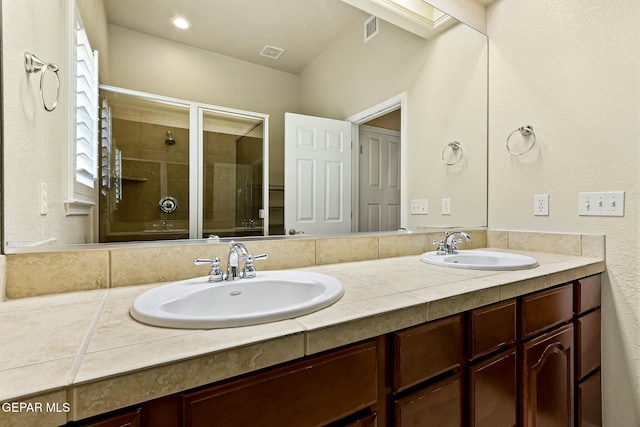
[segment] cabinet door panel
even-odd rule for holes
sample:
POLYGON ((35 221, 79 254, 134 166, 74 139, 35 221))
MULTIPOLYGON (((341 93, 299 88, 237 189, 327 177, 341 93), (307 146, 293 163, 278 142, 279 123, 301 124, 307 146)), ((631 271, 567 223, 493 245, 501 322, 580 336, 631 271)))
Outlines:
POLYGON ((140 427, 140 410, 138 409, 133 411, 113 416, 97 421, 85 424, 82 424, 82 427, 140 427))
POLYGON ((522 338, 528 338, 553 327, 570 321, 573 316, 573 289, 571 284, 562 286, 522 297, 522 338))
POLYGON ((238 380, 186 394, 183 399, 185 425, 213 427, 244 426, 279 427, 290 425, 298 427, 328 424, 372 405, 377 401, 377 341, 363 344, 270 370, 238 380))
POLYGON ((591 276, 575 281, 575 309, 577 315, 597 307, 601 305, 601 274, 591 276))
POLYGON ((581 383, 578 387, 578 427, 602 427, 602 412, 601 389, 601 379, 600 370, 581 383))
POLYGON ((393 388, 394 392, 402 391, 411 386, 434 377, 439 374, 461 366, 463 355, 463 341, 461 316, 457 315, 398 332, 394 333, 393 388))
POLYGON ((573 377, 573 325, 567 325, 539 337, 523 345, 522 386, 522 427, 573 427, 573 390, 574 386, 573 377))
POLYGON ((462 423, 461 388, 461 381, 458 374, 405 397, 394 402, 395 427, 461 427, 462 423))
POLYGON ((503 346, 514 343, 516 339, 516 304, 515 300, 511 300, 472 310, 469 315, 469 339, 470 358, 474 359, 498 349, 503 346))
POLYGON ((503 353, 470 367, 470 381, 469 385, 470 407, 470 427, 511 427, 516 425, 517 421, 517 361, 515 349, 509 349, 503 353))
POLYGON ((344 427, 376 427, 377 425, 377 413, 375 412, 370 414, 348 424, 344 427))
POLYGON ((577 328, 576 332, 577 336, 577 370, 578 380, 582 379, 588 374, 599 367, 601 363, 601 311, 599 309, 577 319, 576 324, 577 328))

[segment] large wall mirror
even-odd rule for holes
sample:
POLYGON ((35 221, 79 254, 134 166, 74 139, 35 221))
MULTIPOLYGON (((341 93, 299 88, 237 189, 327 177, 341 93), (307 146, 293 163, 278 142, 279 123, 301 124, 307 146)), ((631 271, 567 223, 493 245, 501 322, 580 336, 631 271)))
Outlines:
MULTIPOLYGON (((249 234, 287 235, 294 228, 305 232, 305 215, 318 206, 308 194, 325 195, 329 204, 319 207, 329 220, 340 216, 345 224, 339 233, 439 227, 487 226, 487 115, 488 49, 486 36, 419 0, 216 0, 101 0, 3 1, 2 6, 3 152, 3 246, 5 254, 101 242, 201 238, 225 229, 225 236, 249 234), (75 175, 80 163, 77 156, 77 39, 79 30, 85 33, 92 50, 98 52, 99 83, 106 89, 96 101, 97 127, 103 100, 111 101, 116 135, 106 176, 96 176, 95 186, 79 190, 75 175), (290 149, 290 132, 299 148, 323 133, 325 147, 343 146, 348 155, 340 167, 318 166, 327 173, 308 181, 291 207, 288 160, 298 156, 306 162, 316 160, 311 153, 293 153, 290 149), (196 138, 191 129, 198 125, 209 130, 198 149, 220 160, 200 175, 203 182, 185 184, 185 176, 192 177, 184 141, 196 138), (37 74, 25 72, 25 51, 59 67, 59 71, 37 74), (175 210, 190 204, 194 197, 202 199, 200 216, 175 210), (137 225, 121 224, 105 227, 104 215, 120 220, 127 212, 137 225), (41 105, 55 98, 58 80, 61 87, 57 107, 49 112, 41 105), (154 134, 154 153, 145 158, 145 134, 154 134), (120 205, 116 190, 138 202, 136 207, 120 205), (332 122, 348 122, 348 131, 336 138, 332 122), (193 106, 215 106, 193 122, 193 106), (186 233, 193 218, 203 224, 200 235, 186 233), (157 95, 159 102, 126 98, 137 93, 157 95), (178 16, 188 19, 188 29, 176 28, 170 20, 178 16), (294 227, 284 218, 297 207, 300 211, 294 227), (244 148, 253 146, 267 151, 257 155, 244 148), (166 108, 152 118, 143 118, 150 111, 166 108), (322 120, 308 125, 306 118, 322 120), (111 181, 107 192, 102 182, 111 181)), ((303 176, 309 178, 309 169, 294 166, 303 176)))

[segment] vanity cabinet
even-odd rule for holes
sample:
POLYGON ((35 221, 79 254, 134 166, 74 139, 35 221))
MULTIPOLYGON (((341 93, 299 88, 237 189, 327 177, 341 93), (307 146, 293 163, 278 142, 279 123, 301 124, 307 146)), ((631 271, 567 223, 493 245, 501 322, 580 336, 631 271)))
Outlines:
POLYGON ((600 310, 600 275, 595 275, 563 285, 489 305, 257 372, 151 401, 109 415, 71 424, 75 426, 100 427, 260 426, 401 427, 411 426, 432 427, 594 427, 601 426, 600 310))
POLYGON ((522 427, 544 426, 555 427, 573 427, 573 404, 574 374, 573 325, 567 325, 558 329, 540 336, 523 344, 522 349, 523 360, 522 367, 522 427))
POLYGON ((575 317, 574 322, 576 329, 575 343, 576 347, 576 409, 575 418, 577 427, 598 427, 602 425, 601 368, 601 280, 600 275, 594 275, 575 281, 575 317))
POLYGON ((462 315, 456 315, 447 318, 397 332, 393 334, 392 378, 393 390, 393 425, 400 427, 411 426, 427 426, 458 427, 462 426, 463 405, 462 400, 462 388, 463 380, 460 372, 463 361, 463 326, 462 315))
POLYGON ((448 427, 462 427, 462 380, 459 373, 420 389, 396 400, 394 404, 394 425, 398 427, 419 426, 448 427))
POLYGON ((517 301, 513 299, 472 310, 468 314, 467 320, 468 328, 467 340, 468 356, 468 425, 475 427, 506 427, 515 426, 517 422, 517 355, 515 346, 517 338, 517 301))
POLYGON ((184 394, 182 400, 184 425, 193 427, 264 426, 282 427, 287 425, 308 426, 326 425, 375 404, 378 398, 377 369, 377 342, 372 341, 267 371, 238 380, 184 394))
POLYGON ((140 408, 135 410, 131 411, 104 419, 99 421, 83 424, 83 426, 88 427, 140 427, 140 408))

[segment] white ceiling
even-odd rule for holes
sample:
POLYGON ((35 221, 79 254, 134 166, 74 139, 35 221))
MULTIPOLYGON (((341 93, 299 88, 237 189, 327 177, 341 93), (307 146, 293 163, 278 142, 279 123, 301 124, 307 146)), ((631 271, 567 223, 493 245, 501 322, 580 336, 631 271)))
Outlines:
POLYGON ((211 51, 295 74, 299 73, 325 50, 347 28, 354 26, 361 28, 369 15, 338 0, 125 0, 105 0, 108 23, 211 51), (258 55, 266 44, 286 49, 280 58, 276 60, 258 55), (170 19, 177 14, 186 18, 192 23, 190 30, 179 30, 171 24, 170 19))

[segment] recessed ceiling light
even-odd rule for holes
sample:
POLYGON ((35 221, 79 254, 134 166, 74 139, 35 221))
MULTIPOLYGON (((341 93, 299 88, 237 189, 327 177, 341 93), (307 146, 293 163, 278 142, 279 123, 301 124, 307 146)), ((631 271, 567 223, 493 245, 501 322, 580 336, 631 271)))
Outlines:
POLYGON ((178 16, 176 16, 171 19, 172 24, 178 28, 183 29, 188 29, 191 25, 191 23, 185 18, 178 16))

